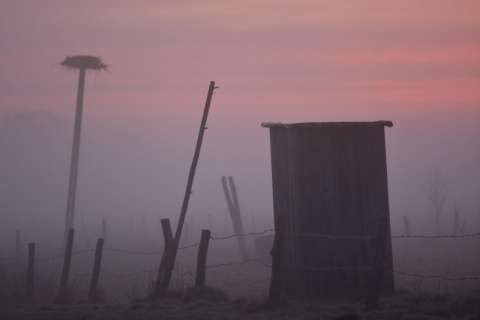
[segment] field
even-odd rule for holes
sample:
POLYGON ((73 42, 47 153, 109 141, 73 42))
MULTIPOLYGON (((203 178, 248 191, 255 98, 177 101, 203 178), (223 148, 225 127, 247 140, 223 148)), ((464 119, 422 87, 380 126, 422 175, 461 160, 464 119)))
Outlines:
POLYGON ((257 235, 253 234, 245 237, 252 258, 242 261, 238 252, 237 237, 225 239, 211 239, 208 254, 206 280, 208 286, 215 289, 214 294, 190 295, 188 290, 193 286, 198 245, 194 243, 184 243, 178 255, 170 289, 172 295, 161 300, 149 301, 145 299, 155 280, 163 244, 134 233, 128 237, 116 238, 113 233, 104 246, 97 303, 89 303, 86 299, 92 271, 94 251, 91 244, 75 247, 69 281, 70 304, 54 304, 53 300, 57 294, 63 260, 61 255, 39 249, 36 257, 34 299, 28 303, 25 299, 25 280, 26 262, 25 255, 2 259, 2 274, 0 319, 334 319, 343 315, 358 314, 361 319, 480 319, 480 257, 478 253, 479 236, 451 238, 392 238, 396 294, 381 297, 379 310, 364 312, 365 299, 337 301, 325 299, 302 300, 285 298, 280 305, 272 306, 267 304, 271 270, 269 261, 255 260, 253 240, 257 235))

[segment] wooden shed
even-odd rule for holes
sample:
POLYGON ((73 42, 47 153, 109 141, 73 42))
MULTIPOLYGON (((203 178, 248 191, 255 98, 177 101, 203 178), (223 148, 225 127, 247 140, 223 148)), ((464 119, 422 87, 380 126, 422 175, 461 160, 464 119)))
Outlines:
POLYGON ((394 291, 392 254, 390 232, 386 155, 384 126, 392 127, 391 121, 370 122, 339 122, 317 123, 261 123, 270 130, 274 215, 276 232, 284 232, 284 238, 282 247, 281 274, 283 291, 286 295, 301 297, 354 297, 364 295, 369 283, 370 271, 376 248, 375 240, 383 220, 386 241, 381 286, 382 293, 390 293, 394 291), (283 217, 283 230, 277 230, 279 216, 283 217))

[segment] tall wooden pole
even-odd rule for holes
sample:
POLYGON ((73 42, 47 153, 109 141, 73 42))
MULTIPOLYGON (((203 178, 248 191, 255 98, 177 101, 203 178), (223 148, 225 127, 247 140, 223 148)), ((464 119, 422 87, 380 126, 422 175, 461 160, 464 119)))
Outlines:
POLYGON ((199 157, 204 134, 206 127, 206 123, 210 106, 211 101, 215 87, 215 82, 211 80, 206 101, 203 115, 200 127, 194 155, 191 166, 184 198, 177 228, 175 235, 175 245, 177 249, 179 244, 179 243, 189 202, 189 199, 192 192, 192 187, 197 164, 199 157))
POLYGON ((59 64, 63 67, 74 70, 79 70, 78 86, 77 93, 75 119, 74 132, 72 148, 70 172, 67 205, 65 223, 64 246, 66 246, 69 229, 73 228, 74 218, 75 201, 77 178, 79 155, 81 126, 85 78, 86 69, 93 70, 105 70, 108 66, 103 63, 98 57, 81 55, 67 57, 59 64))
POLYGON ((200 127, 195 150, 189 174, 186 188, 184 198, 174 239, 173 240, 173 246, 172 250, 165 250, 162 258, 162 262, 159 269, 158 276, 152 297, 160 296, 168 289, 168 285, 171 278, 176 257, 187 211, 195 173, 199 157, 204 134, 204 131, 207 129, 206 124, 211 101, 214 89, 216 89, 214 80, 210 84, 206 101, 203 115, 200 127))
POLYGON ((75 120, 73 141, 72 148, 70 172, 68 195, 67 204, 65 226, 64 244, 65 246, 68 235, 68 229, 73 228, 74 220, 74 215, 76 191, 78 166, 80 146, 81 126, 83 106, 83 101, 85 77, 86 68, 82 66, 79 70, 79 75, 77 95, 76 105, 75 120))

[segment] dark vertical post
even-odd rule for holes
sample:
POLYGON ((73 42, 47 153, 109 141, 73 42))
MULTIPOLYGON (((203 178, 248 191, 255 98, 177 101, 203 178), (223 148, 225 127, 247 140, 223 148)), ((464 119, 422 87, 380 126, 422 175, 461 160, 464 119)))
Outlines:
POLYGON ((368 287, 366 303, 366 310, 377 309, 379 307, 378 303, 383 281, 384 271, 385 252, 387 240, 388 218, 380 218, 378 222, 378 226, 375 248, 373 263, 372 267, 370 271, 370 277, 368 287))
POLYGON ((89 290, 88 298, 90 302, 96 302, 97 300, 97 286, 98 284, 100 271, 102 255, 102 251, 104 242, 104 238, 99 238, 97 241, 94 261, 93 272, 93 273, 89 290))
POLYGON ((74 134, 72 148, 70 172, 67 206, 66 214, 65 237, 64 241, 66 243, 70 227, 73 228, 74 222, 74 217, 75 203, 79 156, 80 146, 81 126, 83 106, 85 75, 86 68, 82 66, 79 70, 79 76, 77 94, 75 118, 74 130, 74 134))
POLYGON ((71 228, 69 230, 65 254, 64 261, 61 278, 60 287, 63 290, 67 288, 69 273, 70 266, 73 246, 74 234, 74 230, 75 229, 71 228))
POLYGON ((270 285, 269 292, 269 296, 268 300, 270 304, 275 304, 279 303, 282 296, 284 292, 284 281, 283 277, 284 263, 284 259, 285 233, 284 235, 285 227, 285 217, 282 215, 276 215, 274 220, 275 230, 275 235, 274 240, 273 247, 270 253, 272 257, 272 272, 270 285))
POLYGON ((173 255, 175 248, 175 242, 172 233, 170 224, 169 219, 161 219, 162 228, 163 232, 165 245, 164 246, 164 250, 161 261, 158 271, 157 279, 151 296, 153 298, 159 297, 165 293, 168 289, 169 284, 172 272, 168 272, 171 265, 173 272, 173 268, 175 256, 173 255))
POLYGON ((34 270, 35 264, 34 266, 35 258, 35 244, 33 243, 29 243, 28 246, 28 259, 27 280, 27 292, 26 290, 27 299, 31 300, 33 298, 34 284, 34 270))
POLYGON ((205 285, 205 278, 206 264, 207 254, 210 236, 211 234, 210 230, 202 230, 201 238, 198 252, 197 261, 196 275, 195 282, 195 288, 203 288, 205 285))

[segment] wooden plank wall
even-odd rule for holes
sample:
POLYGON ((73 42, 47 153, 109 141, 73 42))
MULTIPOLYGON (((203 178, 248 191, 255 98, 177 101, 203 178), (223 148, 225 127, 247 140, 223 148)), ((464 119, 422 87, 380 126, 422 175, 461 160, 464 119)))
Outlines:
MULTIPOLYGON (((375 237, 378 218, 389 217, 387 174, 384 129, 383 125, 354 126, 289 127, 275 126, 270 128, 274 207, 275 216, 283 214, 286 218, 285 272, 284 273, 286 294, 303 297, 310 297, 364 295, 367 286, 368 272, 361 269, 341 270, 337 269, 371 265, 374 247, 373 241, 362 237, 375 237), (359 238, 325 238, 318 235, 341 236, 356 236, 359 238), (332 268, 324 271, 313 270, 321 268, 332 268)), ((393 264, 389 229, 385 261, 385 269, 391 271, 393 264)), ((393 292, 393 273, 385 272, 383 292, 393 292)))

